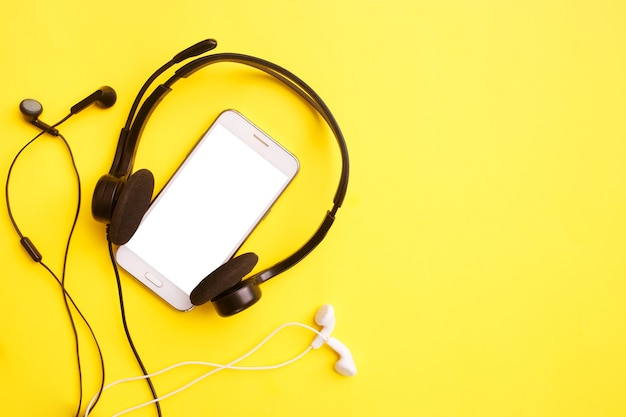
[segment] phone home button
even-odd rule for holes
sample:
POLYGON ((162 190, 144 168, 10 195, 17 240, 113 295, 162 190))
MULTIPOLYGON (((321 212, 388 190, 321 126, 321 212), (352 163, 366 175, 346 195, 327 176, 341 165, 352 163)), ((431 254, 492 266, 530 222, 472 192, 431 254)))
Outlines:
POLYGON ((146 279, 159 288, 163 286, 163 282, 152 273, 150 272, 146 272, 144 276, 145 276, 146 279))

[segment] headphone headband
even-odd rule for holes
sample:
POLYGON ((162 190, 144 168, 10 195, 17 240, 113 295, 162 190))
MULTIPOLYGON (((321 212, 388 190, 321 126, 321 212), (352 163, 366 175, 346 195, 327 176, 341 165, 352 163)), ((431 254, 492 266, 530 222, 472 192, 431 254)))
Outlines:
MULTIPOLYGON (((340 128, 334 117, 327 106, 315 91, 297 76, 284 68, 263 59, 247 55, 232 53, 221 53, 198 58, 180 68, 164 83, 158 86, 143 103, 129 129, 123 129, 120 140, 123 144, 122 150, 116 157, 109 173, 117 177, 127 177, 131 172, 140 137, 154 109, 172 89, 172 85, 182 78, 187 78, 197 71, 209 65, 221 62, 227 62, 238 63, 256 68, 276 78, 306 100, 324 119, 331 129, 338 143, 342 159, 342 170, 339 184, 334 199, 335 206, 340 207, 346 194, 349 174, 349 160, 347 147, 340 128)), ((336 208, 331 211, 336 212, 336 208)))

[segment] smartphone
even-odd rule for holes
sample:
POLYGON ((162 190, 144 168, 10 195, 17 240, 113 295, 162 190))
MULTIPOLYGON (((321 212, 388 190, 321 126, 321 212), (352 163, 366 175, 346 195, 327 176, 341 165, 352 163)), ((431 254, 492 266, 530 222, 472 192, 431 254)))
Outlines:
POLYGON ((186 311, 191 309, 190 293, 200 281, 232 257, 295 176, 300 166, 296 157, 235 110, 225 110, 215 121, 192 150, 151 204, 135 234, 127 243, 119 247, 116 253, 116 261, 125 270, 176 309, 186 311))

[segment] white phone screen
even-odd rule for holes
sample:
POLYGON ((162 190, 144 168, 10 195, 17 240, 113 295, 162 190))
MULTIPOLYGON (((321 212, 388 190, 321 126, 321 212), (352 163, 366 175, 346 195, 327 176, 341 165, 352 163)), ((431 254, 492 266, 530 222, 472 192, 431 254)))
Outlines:
POLYGON ((286 174, 221 124, 218 119, 188 157, 152 204, 133 238, 124 246, 153 269, 187 294, 205 277, 231 257, 291 180, 290 176, 286 174))

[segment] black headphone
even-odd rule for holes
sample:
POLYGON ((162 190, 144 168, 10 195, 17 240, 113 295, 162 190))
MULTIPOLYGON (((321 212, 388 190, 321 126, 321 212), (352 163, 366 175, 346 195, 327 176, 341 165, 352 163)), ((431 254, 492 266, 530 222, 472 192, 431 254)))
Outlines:
POLYGON ((327 123, 338 143, 342 160, 341 175, 332 208, 327 211, 319 228, 299 249, 278 263, 246 279, 242 280, 256 265, 258 258, 254 253, 243 254, 228 261, 200 282, 190 295, 192 304, 201 305, 211 300, 220 316, 233 315, 253 305, 261 296, 259 285, 293 266, 309 254, 323 239, 334 222, 335 216, 345 197, 349 174, 349 161, 347 147, 340 129, 334 117, 326 105, 313 89, 291 72, 273 63, 252 56, 233 53, 221 53, 199 57, 178 69, 168 80, 154 89, 137 111, 141 99, 155 79, 172 66, 188 59, 205 53, 218 46, 215 40, 209 39, 200 42, 182 51, 156 71, 142 86, 130 110, 126 124, 122 129, 112 165, 108 173, 100 178, 96 185, 92 201, 92 214, 95 219, 108 225, 108 237, 116 246, 126 243, 134 234, 151 202, 154 185, 153 174, 145 168, 132 173, 134 159, 141 134, 151 114, 167 93, 171 91, 174 83, 211 64, 223 62, 239 63, 262 71, 272 76, 297 93, 311 105, 327 123))

